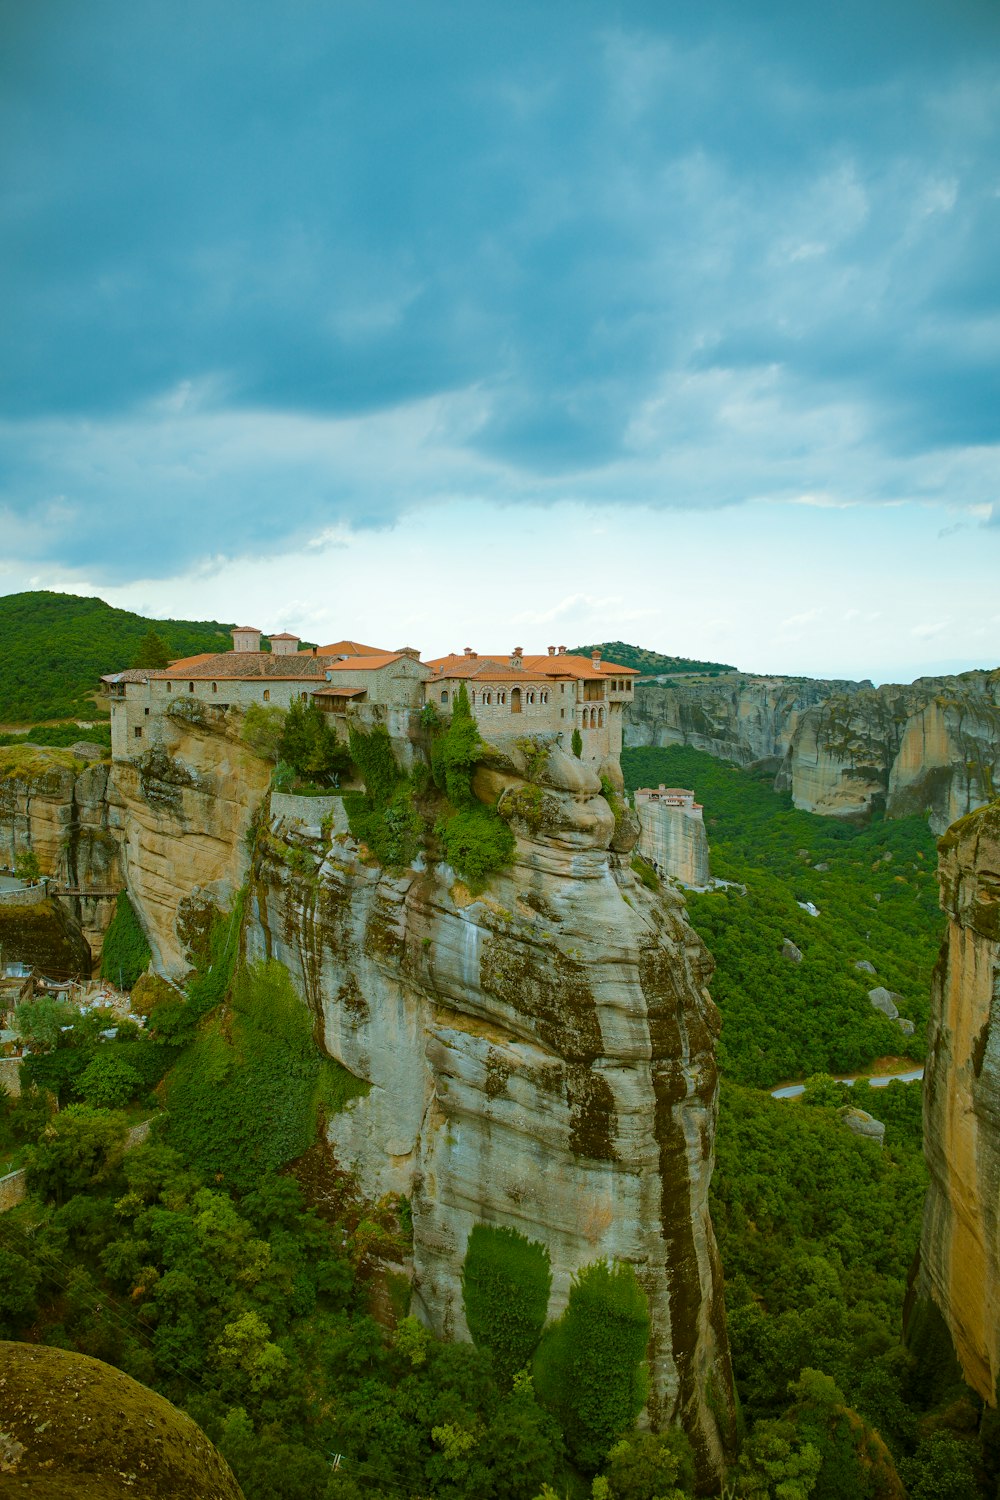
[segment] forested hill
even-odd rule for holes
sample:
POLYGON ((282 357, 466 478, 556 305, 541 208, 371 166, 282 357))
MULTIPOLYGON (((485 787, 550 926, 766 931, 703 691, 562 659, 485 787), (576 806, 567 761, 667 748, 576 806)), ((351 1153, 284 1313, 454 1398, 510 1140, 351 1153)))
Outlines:
POLYGON ((646 675, 678 674, 695 672, 716 675, 737 670, 733 665, 667 655, 619 641, 611 641, 570 648, 574 654, 589 655, 596 649, 609 661, 621 666, 632 668, 646 675))
POLYGON ((172 658, 230 647, 230 625, 214 621, 151 620, 128 611, 113 608, 100 599, 39 590, 0 597, 0 724, 36 723, 44 720, 94 714, 94 694, 100 675, 132 665, 146 632, 156 630, 172 658))

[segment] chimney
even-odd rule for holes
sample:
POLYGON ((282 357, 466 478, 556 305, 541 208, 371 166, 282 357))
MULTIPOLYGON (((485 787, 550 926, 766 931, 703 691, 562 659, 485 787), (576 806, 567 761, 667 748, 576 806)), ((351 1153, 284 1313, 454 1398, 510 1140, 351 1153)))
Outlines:
POLYGON ((565 645, 559 645, 557 649, 557 654, 565 654, 566 649, 565 645))
POLYGON ((470 646, 466 646, 463 653, 466 658, 471 657, 473 654, 472 648, 470 646))
POLYGON ((595 648, 592 653, 592 665, 595 670, 599 670, 601 661, 601 651, 595 648))
POLYGON ((256 627, 234 627, 231 632, 233 639, 233 651, 238 652, 259 652, 261 632, 256 627))
POLYGON ((512 649, 513 651, 509 661, 510 668, 519 669, 523 668, 523 647, 517 646, 512 649))
POLYGON ((556 655, 556 646, 550 644, 547 648, 547 652, 550 657, 556 655))

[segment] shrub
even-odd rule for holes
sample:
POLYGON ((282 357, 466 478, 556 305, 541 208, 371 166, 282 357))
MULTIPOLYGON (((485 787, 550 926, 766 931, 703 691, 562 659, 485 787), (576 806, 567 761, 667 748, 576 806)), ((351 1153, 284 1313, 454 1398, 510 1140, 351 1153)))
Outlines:
POLYGON ((241 738, 255 753, 268 760, 277 761, 284 731, 285 713, 279 708, 251 703, 245 710, 241 738))
POLYGON ((469 1238, 462 1273, 463 1302, 472 1341, 492 1351, 495 1377, 503 1389, 511 1388, 515 1374, 530 1363, 543 1329, 551 1286, 549 1254, 542 1244, 531 1241, 512 1228, 475 1225, 469 1238))
POLYGON ((87 1104, 97 1108, 112 1109, 120 1108, 145 1087, 144 1079, 130 1064, 118 1055, 116 1047, 106 1046, 98 1051, 76 1082, 76 1091, 87 1104))
POLYGON ((603 1461, 613 1443, 629 1430, 644 1402, 647 1384, 644 1363, 650 1324, 647 1301, 631 1266, 600 1260, 578 1272, 573 1281, 566 1310, 544 1335, 535 1360, 535 1379, 540 1398, 550 1407, 560 1422, 572 1457, 583 1468, 593 1472, 603 1461))
POLYGON ((463 810, 474 805, 475 800, 471 787, 472 772, 482 750, 482 743, 476 722, 471 713, 466 686, 462 683, 454 700, 452 715, 447 729, 435 739, 432 750, 432 764, 435 782, 456 809, 463 810))
POLYGON ((516 846, 513 833, 496 812, 485 807, 476 806, 469 810, 459 812, 437 824, 436 831, 443 845, 447 862, 474 887, 480 886, 487 876, 512 862, 516 846))
POLYGON ((338 740, 327 715, 314 701, 304 706, 300 700, 294 700, 285 715, 278 748, 281 760, 292 766, 298 776, 325 785, 334 785, 341 774, 349 768, 352 755, 338 740))
POLYGON ((572 734, 571 743, 572 753, 578 758, 582 758, 583 743, 580 729, 575 727, 572 734))
POLYGON ((128 991, 148 966, 152 955, 147 939, 126 891, 119 892, 114 916, 105 936, 102 954, 101 974, 123 989, 128 991))

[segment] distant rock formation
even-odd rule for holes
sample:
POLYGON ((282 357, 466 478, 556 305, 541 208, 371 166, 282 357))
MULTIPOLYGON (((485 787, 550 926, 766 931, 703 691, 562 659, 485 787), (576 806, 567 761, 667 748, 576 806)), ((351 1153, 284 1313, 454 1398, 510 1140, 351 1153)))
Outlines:
POLYGON ((658 872, 691 887, 704 887, 710 883, 709 848, 701 804, 695 803, 693 793, 679 789, 667 789, 661 785, 658 789, 638 789, 633 796, 640 827, 638 851, 658 872))
POLYGON ((924 1081, 924 1138, 930 1181, 923 1222, 916 1295, 931 1300, 943 1315, 965 1378, 986 1402, 994 1404, 1000 1370, 1000 801, 960 819, 940 841, 941 904, 948 917, 948 931, 933 981, 928 1057, 924 1081))
POLYGON ((640 684, 625 716, 625 746, 686 744, 740 764, 768 763, 774 766, 778 790, 790 790, 796 807, 826 815, 865 818, 881 807, 889 817, 926 814, 933 832, 942 833, 955 819, 989 801, 1000 784, 1000 669, 938 678, 922 678, 908 686, 802 679, 752 677, 742 674, 676 685, 640 684))
POLYGON ((33 1500, 65 1500, 75 1496, 115 1500, 141 1496, 146 1500, 174 1500, 180 1496, 209 1500, 243 1500, 242 1491, 221 1455, 189 1416, 124 1373, 96 1359, 56 1347, 0 1341, 0 1491, 5 1495, 30 1494, 33 1500))
POLYGON ((910 686, 885 685, 848 694, 837 694, 803 713, 795 727, 780 780, 791 789, 795 806, 811 811, 841 816, 866 816, 881 806, 889 817, 927 814, 933 832, 942 833, 957 818, 989 801, 1000 782, 1000 670, 918 680, 910 686))
POLYGON ((784 760, 800 715, 835 694, 847 695, 872 686, 870 682, 828 681, 800 678, 768 677, 734 673, 718 678, 672 684, 641 683, 636 685, 634 703, 627 705, 623 740, 626 746, 686 745, 741 764, 784 760))

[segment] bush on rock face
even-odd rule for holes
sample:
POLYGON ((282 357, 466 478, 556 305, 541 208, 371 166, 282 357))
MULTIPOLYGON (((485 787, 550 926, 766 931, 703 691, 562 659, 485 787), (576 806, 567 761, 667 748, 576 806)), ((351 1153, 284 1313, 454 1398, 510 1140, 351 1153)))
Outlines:
POLYGON ((97 1053, 77 1081, 76 1090, 88 1105, 99 1108, 118 1109, 136 1096, 144 1087, 144 1079, 128 1062, 121 1058, 110 1048, 104 1048, 97 1053))
POLYGON ((516 1374, 531 1362, 544 1326, 551 1285, 551 1276, 548 1252, 541 1244, 531 1241, 512 1228, 475 1225, 469 1238, 462 1274, 463 1301, 470 1333, 475 1344, 491 1349, 497 1382, 505 1389, 511 1388, 516 1374))

